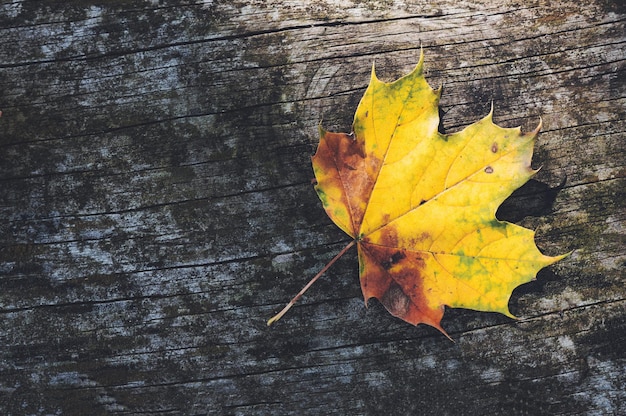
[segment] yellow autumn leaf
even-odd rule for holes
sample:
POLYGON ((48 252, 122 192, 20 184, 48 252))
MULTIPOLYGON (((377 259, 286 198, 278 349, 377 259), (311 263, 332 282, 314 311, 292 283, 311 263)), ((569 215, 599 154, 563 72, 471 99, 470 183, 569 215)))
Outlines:
MULTIPOLYGON (((514 224, 497 220, 495 214, 498 207, 512 192, 536 174, 531 167, 532 149, 540 127, 525 135, 520 128, 501 128, 493 123, 491 114, 455 134, 439 134, 438 104, 441 90, 433 90, 423 77, 423 53, 418 64, 411 73, 392 83, 379 81, 373 67, 370 83, 357 109, 351 134, 320 131, 321 139, 312 161, 317 183, 315 188, 328 215, 353 240, 341 254, 354 244, 358 247, 360 281, 366 303, 372 297, 379 299, 391 314, 415 325, 425 323, 445 332, 440 324, 446 306, 498 312, 510 316, 508 302, 514 288, 535 278, 537 271, 565 257, 551 257, 541 254, 534 242, 534 232, 514 224)), ((309 286, 311 282, 283 311, 268 323, 276 321, 309 286)))

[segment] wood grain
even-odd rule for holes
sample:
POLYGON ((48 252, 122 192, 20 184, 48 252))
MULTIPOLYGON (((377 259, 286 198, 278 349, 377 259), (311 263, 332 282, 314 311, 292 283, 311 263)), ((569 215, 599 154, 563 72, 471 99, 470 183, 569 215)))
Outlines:
POLYGON ((223 1, 30 2, 15 0, 0 3, 0 382, 0 413, 8 415, 63 414, 268 414, 609 415, 626 414, 626 290, 624 286, 626 210, 626 10, 620 1, 505 1, 223 1), (310 158, 316 144, 319 121, 329 130, 347 131, 375 60, 379 78, 390 81, 408 72, 416 63, 423 46, 427 78, 433 86, 443 85, 441 129, 454 132, 487 114, 493 102, 495 123, 530 130, 542 119, 543 131, 535 152, 536 183, 513 195, 504 214, 537 231, 539 248, 551 255, 574 250, 572 255, 514 292, 510 306, 520 320, 465 310, 447 310, 442 324, 455 340, 455 344, 426 326, 412 327, 390 316, 374 301, 366 310, 360 293, 355 252, 347 253, 274 328, 264 323, 348 242, 326 216, 312 188, 310 158))

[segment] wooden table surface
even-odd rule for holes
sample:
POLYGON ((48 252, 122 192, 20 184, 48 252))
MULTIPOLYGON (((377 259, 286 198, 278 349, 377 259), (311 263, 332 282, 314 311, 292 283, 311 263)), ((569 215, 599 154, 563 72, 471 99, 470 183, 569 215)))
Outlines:
POLYGON ((0 384, 0 413, 4 415, 305 415, 626 415, 626 9, 620 0, 560 1, 353 0, 293 1, 6 1, 0 2, 0 384), (376 300, 366 310, 359 286, 356 253, 351 250, 272 328, 266 322, 350 240, 328 219, 312 187, 310 158, 317 143, 318 122, 333 131, 350 131, 353 114, 367 84, 374 60, 380 79, 391 81, 413 69, 422 46, 427 77, 433 87, 443 85, 441 130, 457 131, 487 114, 493 102, 495 123, 528 131, 544 120, 532 165, 542 168, 534 180, 508 200, 498 215, 537 231, 537 245, 549 256, 575 250, 570 257, 540 272, 537 280, 515 290, 509 304, 518 321, 495 314, 448 308, 442 323, 455 343, 428 326, 413 327, 389 315, 376 300))

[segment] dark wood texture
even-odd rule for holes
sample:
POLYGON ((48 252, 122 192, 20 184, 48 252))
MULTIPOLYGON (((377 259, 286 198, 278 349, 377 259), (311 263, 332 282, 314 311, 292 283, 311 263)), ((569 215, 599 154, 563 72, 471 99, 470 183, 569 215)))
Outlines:
POLYGON ((0 280, 0 413, 4 415, 74 414, 405 415, 626 415, 626 288, 624 279, 626 218, 626 10, 620 0, 565 1, 348 0, 302 1, 4 1, 0 5, 0 280), (422 44, 430 85, 444 85, 441 129, 454 132, 484 116, 494 105, 494 121, 503 126, 532 129, 542 117, 543 129, 533 162, 542 168, 535 180, 510 199, 498 215, 537 230, 537 244, 546 254, 574 253, 513 293, 510 309, 522 319, 516 322, 500 315, 449 309, 443 321, 455 344, 428 326, 412 327, 392 317, 374 300, 366 310, 360 292, 355 251, 348 252, 274 328, 265 322, 349 241, 326 217, 311 185, 310 156, 315 149, 319 120, 330 130, 349 131, 353 113, 366 86, 373 60, 380 78, 393 81, 416 64, 422 44))

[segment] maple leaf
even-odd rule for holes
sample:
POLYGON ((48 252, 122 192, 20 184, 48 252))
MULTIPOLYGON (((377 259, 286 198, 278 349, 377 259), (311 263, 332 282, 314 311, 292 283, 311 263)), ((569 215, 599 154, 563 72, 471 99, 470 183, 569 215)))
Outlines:
POLYGON ((497 312, 513 318, 507 305, 514 288, 534 279, 539 270, 563 258, 542 255, 534 243, 534 231, 496 219, 496 209, 512 192, 530 179, 537 172, 531 168, 533 146, 541 124, 532 132, 522 133, 520 128, 502 128, 492 122, 492 113, 457 133, 443 134, 439 132, 438 104, 441 92, 430 87, 423 76, 423 52, 418 64, 411 73, 390 84, 378 80, 373 66, 370 83, 357 109, 351 134, 327 132, 320 127, 320 141, 312 162, 317 183, 315 188, 327 213, 334 223, 353 239, 280 313, 268 321, 268 325, 279 319, 323 272, 351 247, 357 244, 361 287, 366 303, 371 298, 377 298, 391 314, 415 325, 422 323, 435 327, 448 337, 440 324, 445 306, 497 312))

